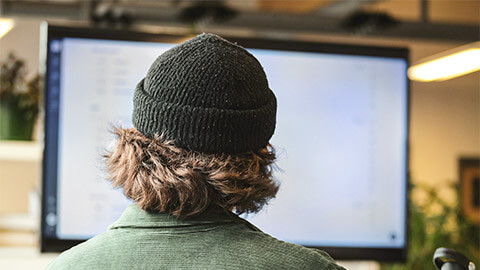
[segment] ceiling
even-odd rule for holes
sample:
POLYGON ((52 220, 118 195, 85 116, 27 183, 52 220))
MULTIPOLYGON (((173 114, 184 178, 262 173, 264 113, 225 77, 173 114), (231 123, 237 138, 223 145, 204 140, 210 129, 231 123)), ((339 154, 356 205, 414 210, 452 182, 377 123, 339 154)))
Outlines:
POLYGON ((440 23, 467 24, 480 25, 480 1, 476 0, 432 0, 428 1, 416 0, 363 0, 359 1, 353 0, 303 0, 298 1, 272 0, 260 0, 250 1, 246 0, 261 10, 275 12, 298 13, 320 13, 324 15, 337 16, 342 16, 357 9, 386 13, 399 20, 414 21, 422 21, 422 3, 426 2, 426 7, 428 11, 427 17, 430 22, 440 23))
POLYGON ((181 0, 33 0, 0 0, 0 16, 34 16, 48 19, 57 18, 85 21, 100 21, 105 20, 110 24, 120 23, 122 27, 128 24, 195 26, 215 28, 253 30, 267 32, 341 34, 350 34, 359 36, 425 39, 435 39, 447 41, 475 41, 480 39, 480 1, 476 0, 300 0, 296 1, 278 0, 227 0, 205 1, 181 0), (127 15, 118 20, 114 18, 119 12, 127 15), (93 14, 101 14, 96 18, 93 14))

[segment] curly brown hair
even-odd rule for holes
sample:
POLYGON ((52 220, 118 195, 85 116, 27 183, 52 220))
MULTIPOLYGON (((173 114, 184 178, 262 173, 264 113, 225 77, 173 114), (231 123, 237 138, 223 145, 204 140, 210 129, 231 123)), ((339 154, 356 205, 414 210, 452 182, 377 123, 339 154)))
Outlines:
POLYGON ((213 207, 219 207, 228 211, 233 211, 238 214, 258 212, 270 199, 274 198, 279 188, 272 175, 275 153, 274 149, 270 144, 258 151, 239 154, 208 154, 191 151, 176 147, 172 141, 164 141, 158 136, 152 139, 145 136, 134 128, 128 129, 114 128, 113 133, 118 137, 115 148, 105 155, 108 178, 112 183, 114 187, 121 187, 127 197, 133 200, 144 210, 156 212, 168 212, 179 218, 186 218, 198 215, 213 207))

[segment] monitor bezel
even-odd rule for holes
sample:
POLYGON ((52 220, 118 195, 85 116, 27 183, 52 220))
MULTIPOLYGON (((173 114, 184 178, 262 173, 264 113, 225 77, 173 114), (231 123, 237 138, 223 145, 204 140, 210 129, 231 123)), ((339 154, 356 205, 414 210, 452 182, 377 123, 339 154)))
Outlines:
MULTIPOLYGON (((42 28, 42 54, 45 56, 43 60, 45 81, 44 90, 44 97, 49 95, 48 79, 49 71, 47 63, 50 53, 48 45, 52 39, 69 37, 74 38, 81 38, 153 42, 174 43, 192 37, 198 33, 180 34, 162 33, 121 29, 104 28, 86 25, 76 26, 62 26, 43 23, 42 28)), ((227 39, 248 48, 257 49, 267 49, 350 55, 374 56, 404 59, 409 67, 409 52, 408 48, 358 45, 339 43, 328 43, 297 40, 274 39, 268 38, 231 36, 221 34, 227 39)), ((364 247, 353 247, 309 246, 309 247, 322 249, 338 260, 368 260, 391 261, 406 261, 408 239, 409 201, 408 197, 409 191, 409 148, 410 126, 410 82, 406 76, 406 114, 406 129, 407 136, 406 140, 405 197, 405 228, 405 244, 402 248, 364 247)), ((58 141, 50 129, 50 121, 57 121, 58 129, 58 119, 50 119, 47 110, 49 103, 49 98, 44 98, 43 107, 45 115, 44 119, 45 131, 44 149, 42 165, 42 196, 40 242, 40 252, 61 252, 87 240, 48 238, 45 234, 46 211, 47 199, 45 195, 47 186, 56 181, 46 181, 56 169, 58 145, 58 141), (55 169, 46 161, 54 159, 55 169)))

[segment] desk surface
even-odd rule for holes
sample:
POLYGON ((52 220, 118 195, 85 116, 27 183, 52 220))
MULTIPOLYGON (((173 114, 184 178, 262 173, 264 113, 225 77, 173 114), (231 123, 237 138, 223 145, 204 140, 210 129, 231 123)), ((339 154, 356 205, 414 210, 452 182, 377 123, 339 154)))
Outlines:
POLYGON ((9 269, 28 270, 45 269, 48 264, 59 254, 55 253, 40 253, 36 248, 16 247, 0 247, 0 269, 9 269))

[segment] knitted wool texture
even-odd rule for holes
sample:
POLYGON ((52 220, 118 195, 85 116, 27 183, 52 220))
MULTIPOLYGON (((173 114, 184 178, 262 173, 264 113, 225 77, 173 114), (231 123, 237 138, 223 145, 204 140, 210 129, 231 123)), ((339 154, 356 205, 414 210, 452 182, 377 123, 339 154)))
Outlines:
POLYGON ((145 78, 138 83, 134 95, 133 125, 146 136, 152 138, 157 134, 167 140, 173 140, 176 146, 191 150, 208 153, 240 153, 259 150, 267 145, 275 129, 277 99, 269 88, 265 72, 256 58, 241 47, 213 34, 202 34, 163 53, 154 61, 145 78))

